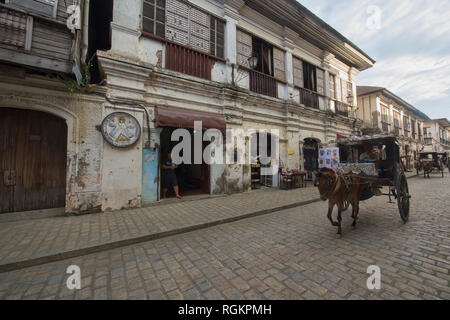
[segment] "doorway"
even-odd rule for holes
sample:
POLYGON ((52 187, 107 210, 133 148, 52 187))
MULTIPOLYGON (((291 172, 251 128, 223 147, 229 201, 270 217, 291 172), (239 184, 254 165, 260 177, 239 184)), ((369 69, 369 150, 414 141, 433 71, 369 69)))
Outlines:
MULTIPOLYGON (((191 164, 183 164, 179 165, 175 172, 180 190, 181 197, 199 195, 210 194, 210 166, 208 165, 202 160, 202 164, 194 164, 194 129, 183 128, 190 132, 191 140, 191 164)), ((167 154, 180 142, 171 140, 172 133, 179 128, 168 127, 164 127, 161 133, 161 160, 163 164, 167 159, 167 154)), ((167 193, 167 198, 171 198, 175 197, 174 191, 169 189, 167 193)), ((161 170, 161 182, 165 181, 164 176, 165 175, 164 170, 161 170)), ((202 153, 209 143, 210 142, 203 142, 202 153)), ((163 191, 164 185, 161 185, 161 200, 163 197, 163 191)))
POLYGON ((318 141, 314 139, 309 138, 304 140, 303 150, 304 162, 304 166, 305 170, 307 173, 307 180, 311 181, 313 178, 313 172, 314 170, 318 170, 318 166, 319 146, 318 141))
POLYGON ((67 126, 65 120, 53 115, 42 112, 22 109, 6 108, 0 108, 0 213, 17 212, 65 207, 66 187, 67 132, 67 126))

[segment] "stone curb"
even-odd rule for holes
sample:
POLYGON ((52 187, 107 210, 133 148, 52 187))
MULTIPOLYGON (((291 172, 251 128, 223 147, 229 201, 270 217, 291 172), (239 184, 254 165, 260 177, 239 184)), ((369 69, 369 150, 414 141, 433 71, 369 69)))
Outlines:
POLYGON ((251 218, 265 215, 276 212, 303 206, 321 201, 317 198, 315 199, 298 202, 278 207, 258 211, 238 216, 221 219, 215 221, 184 227, 177 229, 152 234, 139 237, 126 239, 84 248, 64 252, 27 260, 0 265, 0 273, 4 273, 41 265, 78 257, 100 252, 119 248, 160 239, 176 235, 187 233, 220 225, 227 224, 251 218))

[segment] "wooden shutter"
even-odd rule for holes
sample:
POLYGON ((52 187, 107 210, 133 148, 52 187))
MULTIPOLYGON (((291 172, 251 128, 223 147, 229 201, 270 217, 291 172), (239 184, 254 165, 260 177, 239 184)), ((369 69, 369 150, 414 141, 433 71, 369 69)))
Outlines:
POLYGON ((324 70, 317 68, 316 69, 317 87, 317 92, 322 95, 325 95, 324 88, 324 70))
POLYGON ((336 77, 334 75, 330 75, 329 78, 329 90, 330 96, 332 99, 336 99, 336 89, 335 91, 336 77))
POLYGON ((14 46, 24 48, 26 39, 27 19, 27 15, 16 11, 1 7, 0 8, 0 43, 14 46))
POLYGON ((248 60, 252 55, 252 36, 240 30, 237 30, 237 63, 240 65, 244 66, 249 67, 249 63, 248 60))
POLYGON ((211 20, 209 15, 191 6, 190 11, 190 34, 189 45, 195 49, 208 53, 210 52, 210 26, 211 20))
POLYGON ((285 52, 275 47, 273 47, 273 51, 274 71, 274 77, 279 80, 284 81, 286 81, 286 77, 285 56, 285 52))
POLYGON ((49 16, 53 17, 57 17, 56 16, 58 1, 54 0, 10 0, 9 3, 15 5, 49 16))
POLYGON ((346 97, 347 103, 350 103, 350 97, 353 96, 353 87, 352 82, 348 82, 347 80, 346 84, 347 84, 346 90, 347 88, 346 93, 346 97))
POLYGON ((166 38, 172 41, 179 43, 183 45, 189 45, 189 29, 188 25, 189 9, 188 5, 186 3, 176 0, 167 0, 166 13, 166 38))
POLYGON ((210 42, 210 48, 211 48, 210 52, 211 54, 219 57, 224 58, 224 39, 225 23, 222 21, 212 16, 211 17, 210 42))
POLYGON ((304 87, 303 70, 303 61, 297 58, 293 57, 293 71, 294 85, 298 87, 304 87))
POLYGON ((343 101, 342 90, 342 80, 340 78, 336 77, 336 94, 337 92, 336 99, 339 101, 343 101))

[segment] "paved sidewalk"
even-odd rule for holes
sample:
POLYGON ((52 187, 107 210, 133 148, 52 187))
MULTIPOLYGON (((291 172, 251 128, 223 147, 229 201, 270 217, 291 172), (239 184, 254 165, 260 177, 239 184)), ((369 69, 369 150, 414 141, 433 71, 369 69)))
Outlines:
POLYGON ((82 216, 56 217, 10 222, 0 222, 0 272, 4 272, 56 261, 151 240, 231 222, 255 216, 308 204, 319 200, 317 188, 309 188, 286 191, 269 189, 229 196, 190 201, 171 202, 146 208, 88 215, 82 216))

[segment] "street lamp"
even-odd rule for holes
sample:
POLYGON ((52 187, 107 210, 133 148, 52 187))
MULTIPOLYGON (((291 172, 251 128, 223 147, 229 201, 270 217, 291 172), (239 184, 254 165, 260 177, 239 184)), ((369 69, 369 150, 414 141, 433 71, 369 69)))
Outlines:
MULTIPOLYGON (((249 76, 249 73, 242 70, 239 70, 239 67, 238 70, 238 74, 235 80, 235 69, 236 67, 233 63, 232 68, 232 81, 233 85, 238 81, 240 81, 244 79, 249 76)), ((257 68, 259 62, 259 58, 257 54, 253 53, 251 57, 250 57, 246 60, 250 69, 253 69, 257 68)), ((244 63, 243 63, 245 60, 241 62, 242 66, 244 63)))
POLYGON ((259 61, 258 57, 254 52, 250 58, 248 58, 248 62, 249 66, 251 69, 255 69, 257 66, 259 61))

